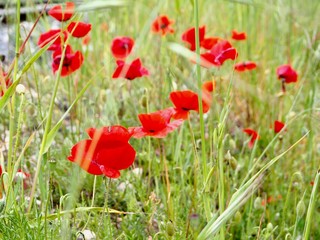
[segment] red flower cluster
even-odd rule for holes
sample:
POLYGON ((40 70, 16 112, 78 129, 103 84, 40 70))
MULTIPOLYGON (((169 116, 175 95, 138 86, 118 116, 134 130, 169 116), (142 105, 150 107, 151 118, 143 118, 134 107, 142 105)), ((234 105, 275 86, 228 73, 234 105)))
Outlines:
MULTIPOLYGON (((78 51, 73 53, 71 49, 71 46, 67 45, 65 51, 65 57, 62 59, 62 54, 64 50, 63 46, 67 39, 69 34, 76 38, 81 38, 87 36, 91 29, 91 24, 86 23, 82 22, 72 22, 68 24, 66 32, 62 29, 52 29, 45 33, 41 34, 38 40, 38 46, 42 48, 50 43, 48 50, 50 51, 54 51, 53 55, 53 59, 52 68, 54 73, 58 70, 61 60, 63 61, 62 66, 61 76, 63 77, 69 75, 81 67, 84 59, 82 53, 78 51)), ((64 22, 70 20, 73 15, 75 10, 75 6, 73 2, 67 2, 64 7, 61 5, 57 5, 50 9, 48 12, 49 15, 59 21, 64 22)))
POLYGON ((113 39, 111 46, 111 52, 113 56, 117 59, 122 59, 116 61, 117 66, 113 73, 112 78, 125 78, 129 80, 133 80, 140 77, 149 75, 149 73, 147 69, 143 67, 140 58, 135 59, 131 63, 127 63, 125 62, 125 58, 130 54, 132 50, 134 45, 134 41, 132 38, 128 37, 117 37, 113 39))
POLYGON ((100 129, 90 128, 87 131, 90 139, 80 141, 72 147, 71 154, 67 159, 74 162, 90 174, 97 175, 104 175, 110 178, 118 178, 120 175, 120 170, 128 168, 133 164, 135 158, 136 152, 132 146, 128 142, 132 134, 125 128, 121 126, 112 126, 108 127, 104 127, 100 129))
POLYGON ((164 15, 162 15, 157 18, 156 18, 152 24, 151 30, 155 33, 164 36, 167 34, 175 33, 174 32, 174 31, 171 27, 171 26, 174 22, 174 21, 169 19, 168 16, 164 15))
POLYGON ((217 43, 207 52, 203 54, 201 54, 201 59, 202 63, 201 64, 205 67, 219 66, 223 65, 224 62, 229 59, 234 60, 237 58, 238 54, 235 48, 226 40, 222 40, 217 43))
MULTIPOLYGON (((204 26, 200 27, 199 28, 199 39, 200 47, 201 47, 208 50, 212 48, 219 40, 219 38, 215 37, 211 37, 207 38, 205 37, 206 27, 204 26)), ((182 34, 182 41, 186 42, 187 43, 189 48, 191 51, 195 51, 196 49, 196 37, 195 39, 196 33, 195 28, 191 28, 187 30, 182 34)))
POLYGON ((174 112, 174 108, 166 108, 168 109, 161 110, 148 114, 139 114, 138 117, 140 122, 142 126, 129 128, 129 131, 134 135, 131 135, 135 138, 141 138, 147 136, 151 136, 157 138, 163 138, 167 136, 167 134, 173 131, 183 123, 183 120, 175 120, 171 122, 170 121, 173 116, 174 112))

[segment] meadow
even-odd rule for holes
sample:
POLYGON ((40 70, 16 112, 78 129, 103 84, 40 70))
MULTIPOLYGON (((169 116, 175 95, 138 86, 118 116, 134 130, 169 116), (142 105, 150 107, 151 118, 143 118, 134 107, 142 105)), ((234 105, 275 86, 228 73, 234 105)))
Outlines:
POLYGON ((320 2, 313 0, 134 0, 49 1, 45 3, 27 0, 6 0, 3 5, 0 29, 2 39, 8 39, 1 49, 8 50, 8 56, 2 57, 0 64, 0 239, 149 239, 255 239, 320 240, 320 182, 320 92, 320 2), (39 9, 28 13, 25 20, 21 18, 22 8, 39 9))

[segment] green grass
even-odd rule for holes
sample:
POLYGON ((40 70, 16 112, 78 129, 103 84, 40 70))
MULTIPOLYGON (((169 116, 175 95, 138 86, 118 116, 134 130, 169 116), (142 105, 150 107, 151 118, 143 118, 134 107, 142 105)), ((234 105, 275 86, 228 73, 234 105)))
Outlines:
MULTIPOLYGON (((197 2, 177 0, 173 1, 139 0, 135 1, 98 1, 81 8, 78 16, 92 24, 91 41, 87 47, 82 46, 80 39, 70 39, 73 49, 82 50, 85 60, 81 69, 60 80, 51 72, 51 53, 32 47, 40 33, 49 29, 52 19, 42 16, 18 61, 12 65, 11 79, 16 81, 0 100, 0 164, 5 171, 1 176, 2 208, 0 215, 0 239, 73 239, 86 229, 93 231, 99 239, 171 239, 320 239, 319 221, 320 114, 319 89, 320 57, 315 53, 320 44, 319 15, 320 4, 315 0, 221 1, 202 0, 197 2), (90 175, 68 160, 71 148, 76 142, 87 138, 85 129, 120 124, 126 127, 139 125, 137 114, 155 111, 172 106, 169 97, 170 91, 188 89, 199 92, 202 81, 217 80, 210 112, 202 116, 193 112, 180 128, 163 139, 146 138, 129 140, 137 152, 133 166, 121 172, 121 178, 110 180, 101 176, 90 175), (233 71, 234 62, 228 61, 220 68, 200 69, 188 60, 189 54, 181 40, 181 33, 197 24, 206 26, 208 35, 230 39, 232 29, 243 30, 249 35, 246 41, 232 42, 239 52, 236 62, 250 60, 258 62, 258 68, 251 72, 238 73, 233 71), (110 51, 111 40, 117 36, 130 36, 136 40, 135 49, 130 59, 141 57, 143 64, 150 72, 150 76, 130 81, 110 78, 116 65, 110 51), (158 14, 165 14, 175 21, 175 33, 162 38, 150 32, 151 23, 158 14), (297 83, 287 85, 287 92, 281 96, 281 84, 276 75, 276 67, 290 62, 300 75, 297 83), (244 127, 256 129, 261 137, 252 150, 247 147, 249 137, 243 132, 244 127), (286 130, 275 136, 271 126, 276 119, 286 122, 286 130), (32 175, 23 181, 14 177, 19 168, 32 175), (18 82, 26 87, 25 94, 14 93, 18 82), (116 3, 124 6, 101 6, 116 3), (57 82, 56 97, 52 93, 57 82)), ((19 49, 24 39, 15 39, 11 41, 19 49)), ((11 24, 18 27, 18 20, 12 19, 11 24)), ((34 16, 30 16, 30 21, 35 21, 34 16)))

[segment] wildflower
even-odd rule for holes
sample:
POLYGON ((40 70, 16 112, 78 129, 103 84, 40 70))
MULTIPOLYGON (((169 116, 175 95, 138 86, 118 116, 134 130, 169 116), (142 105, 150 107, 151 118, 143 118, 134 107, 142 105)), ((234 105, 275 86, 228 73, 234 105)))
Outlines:
POLYGON ((204 104, 210 107, 212 99, 212 93, 215 89, 216 84, 215 80, 211 80, 203 83, 202 88, 202 97, 204 104))
POLYGON ((90 34, 88 34, 84 36, 82 40, 82 44, 86 46, 89 44, 91 39, 90 34))
POLYGON ((151 30, 155 33, 162 34, 160 35, 164 36, 169 33, 174 33, 174 31, 171 27, 171 26, 174 22, 174 21, 169 19, 168 16, 164 15, 162 15, 155 19, 155 20, 152 24, 151 30))
POLYGON ((128 37, 117 37, 113 39, 111 46, 111 51, 112 55, 116 58, 122 59, 127 57, 131 52, 134 44, 134 40, 132 38, 128 37))
POLYGON ((255 62, 249 61, 244 61, 246 62, 242 62, 235 64, 234 69, 239 72, 242 72, 248 70, 252 70, 256 68, 257 66, 255 62))
POLYGON ((277 68, 277 71, 278 79, 282 81, 282 91, 284 92, 286 91, 285 87, 285 83, 292 83, 297 82, 298 75, 296 71, 288 64, 284 65, 282 65, 277 68))
POLYGON ((245 32, 238 32, 235 30, 233 30, 232 33, 232 39, 237 40, 246 40, 247 36, 245 32))
MULTIPOLYGON (((74 53, 70 45, 67 45, 66 48, 62 66, 61 75, 62 77, 70 75, 72 73, 80 68, 84 60, 82 53, 78 51, 74 53)), ((54 74, 59 68, 59 66, 61 61, 63 50, 64 49, 60 48, 53 53, 53 58, 52 67, 54 74)))
POLYGON ((77 38, 81 38, 85 36, 90 32, 91 28, 91 24, 82 22, 71 22, 67 28, 69 33, 71 33, 72 36, 77 38))
POLYGON ((260 137, 256 131, 252 129, 248 128, 246 129, 244 129, 243 132, 244 132, 250 136, 251 136, 251 138, 248 144, 249 148, 252 148, 254 145, 256 140, 260 138, 260 137))
MULTIPOLYGON (((173 104, 174 104, 175 108, 174 107, 175 112, 172 117, 172 118, 177 119, 182 119, 184 120, 188 118, 189 112, 189 111, 193 110, 199 112, 199 108, 198 95, 192 91, 188 90, 183 90, 185 91, 175 91, 170 93, 170 99, 173 104)), ((208 103, 204 101, 202 101, 203 110, 203 114, 209 111, 209 109, 210 105, 206 104, 208 103)))
POLYGON ((155 112, 148 114, 139 114, 138 117, 140 121, 142 126, 138 127, 133 127, 129 128, 129 131, 133 134, 132 137, 137 138, 141 138, 147 136, 151 136, 157 138, 163 138, 167 136, 167 134, 173 131, 183 123, 183 120, 181 119, 170 122, 170 120, 175 111, 174 110, 173 108, 169 108, 167 109, 166 109, 155 112))
POLYGON ((146 68, 142 67, 141 60, 138 58, 128 64, 121 60, 118 60, 116 61, 117 67, 114 72, 112 78, 125 78, 129 80, 133 80, 136 78, 138 78, 144 76, 148 76, 149 74, 148 70, 146 68))
POLYGON ((62 5, 57 5, 51 8, 48 12, 49 15, 57 20, 61 22, 66 21, 67 21, 73 16, 75 9, 75 4, 72 2, 66 2, 65 7, 63 10, 62 5))
POLYGON ((297 79, 298 75, 296 71, 289 65, 282 65, 278 67, 277 70, 278 79, 284 81, 286 83, 290 83, 297 82, 297 79))
POLYGON ((61 48, 62 44, 66 41, 67 37, 68 37, 66 32, 63 32, 59 29, 52 29, 40 35, 37 45, 41 48, 48 44, 50 42, 54 39, 56 39, 51 45, 48 49, 50 51, 54 51, 60 48, 61 48))
POLYGON ((216 86, 216 84, 215 80, 209 80, 211 81, 207 81, 203 83, 202 88, 202 92, 208 92, 210 93, 214 91, 216 86))
POLYGON ((132 134, 125 128, 121 126, 112 126, 108 127, 103 127, 99 129, 92 128, 86 129, 90 139, 82 140, 72 147, 70 156, 67 159, 77 164, 87 172, 94 175, 104 175, 110 178, 116 178, 120 177, 120 170, 129 168, 133 163, 135 158, 136 152, 132 146, 128 142, 132 134))
MULTIPOLYGON (((212 48, 219 40, 219 38, 213 37, 209 38, 205 38, 205 26, 201 26, 203 27, 199 27, 199 39, 200 47, 201 47, 208 50, 212 48)), ((188 44, 191 51, 195 51, 196 47, 195 32, 195 28, 191 28, 187 30, 182 34, 182 40, 188 44)))
POLYGON ((274 131, 275 133, 279 133, 285 126, 286 125, 282 122, 277 120, 274 122, 274 131))
POLYGON ((202 61, 201 65, 205 67, 220 66, 227 60, 230 59, 234 60, 237 58, 238 54, 236 50, 228 41, 224 40, 222 40, 215 44, 211 50, 203 54, 201 54, 202 59, 200 60, 202 61))

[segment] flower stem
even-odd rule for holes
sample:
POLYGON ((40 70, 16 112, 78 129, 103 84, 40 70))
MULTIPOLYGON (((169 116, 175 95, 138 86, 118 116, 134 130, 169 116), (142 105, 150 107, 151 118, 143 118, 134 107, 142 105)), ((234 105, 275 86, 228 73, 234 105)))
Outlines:
MULTIPOLYGON (((198 0, 194 0, 194 9, 195 29, 196 51, 197 56, 196 63, 196 76, 198 88, 198 95, 199 111, 200 121, 201 143, 201 156, 202 168, 203 182, 205 182, 208 173, 207 168, 206 146, 205 134, 204 121, 203 113, 202 94, 201 88, 202 84, 201 76, 200 61, 200 49, 199 28, 199 11, 198 0)), ((203 196, 205 213, 208 220, 210 219, 211 215, 210 208, 206 207, 207 206, 208 206, 206 195, 204 194, 203 196)))

